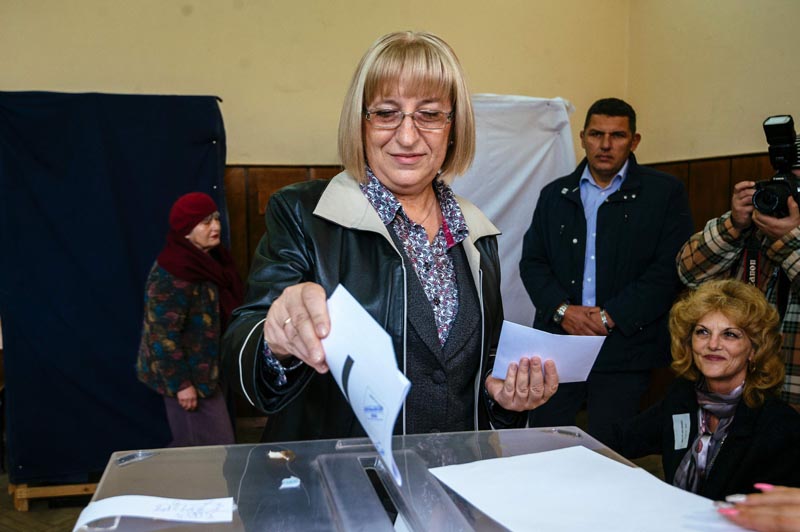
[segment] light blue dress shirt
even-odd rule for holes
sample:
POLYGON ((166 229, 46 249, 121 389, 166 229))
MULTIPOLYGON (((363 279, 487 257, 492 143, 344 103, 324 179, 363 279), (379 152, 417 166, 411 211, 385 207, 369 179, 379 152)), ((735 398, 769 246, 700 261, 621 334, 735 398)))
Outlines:
POLYGON ((582 291, 582 306, 596 306, 596 246, 597 216, 600 205, 611 195, 619 189, 627 173, 628 161, 624 165, 608 186, 602 189, 595 181, 590 172, 588 164, 584 169, 580 181, 580 193, 586 221, 587 232, 582 291))

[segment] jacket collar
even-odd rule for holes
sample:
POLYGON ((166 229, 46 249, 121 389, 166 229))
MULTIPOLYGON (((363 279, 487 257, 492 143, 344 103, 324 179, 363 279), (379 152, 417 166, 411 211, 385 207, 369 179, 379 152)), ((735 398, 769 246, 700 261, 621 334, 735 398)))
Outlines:
MULTIPOLYGON (((329 183, 322 195, 314 211, 315 215, 347 228, 369 231, 381 234, 394 247, 396 252, 400 254, 390 234, 375 210, 361 191, 356 179, 345 171, 335 176, 329 183)), ((456 199, 469 229, 469 235, 462 243, 464 247, 476 289, 481 293, 480 263, 480 254, 475 245, 481 238, 499 235, 500 231, 477 207, 468 200, 456 195, 456 199)))
MULTIPOLYGON (((376 212, 359 188, 357 180, 345 171, 335 176, 330 182, 323 193, 314 211, 314 215, 318 216, 345 227, 376 232, 381 234, 391 241, 388 231, 376 212)), ((476 206, 466 199, 456 195, 457 200, 469 228, 469 238, 473 243, 484 237, 499 235, 500 231, 476 206)))
MULTIPOLYGON (((628 161, 628 167, 626 176, 618 191, 611 195, 608 199, 612 201, 621 197, 627 198, 627 193, 638 191, 641 187, 642 180, 641 173, 641 168, 638 164, 634 154, 630 154, 628 161)), ((584 158, 573 173, 568 175, 564 184, 561 190, 562 195, 580 204, 580 180, 588 161, 584 158)))
MULTIPOLYGON (((729 436, 744 437, 749 437, 754 433, 758 417, 761 409, 754 410, 747 406, 743 398, 737 406, 734 416, 734 422, 730 427, 729 436)), ((696 437, 696 422, 699 405, 697 401, 695 390, 696 383, 682 378, 676 381, 676 386, 680 386, 681 391, 678 395, 676 404, 678 409, 682 409, 691 412, 692 416, 692 434, 696 437)))
POLYGON ((359 188, 357 181, 346 172, 341 172, 333 178, 323 192, 313 214, 338 224, 344 227, 372 231, 382 234, 391 241, 388 231, 376 212, 359 188))

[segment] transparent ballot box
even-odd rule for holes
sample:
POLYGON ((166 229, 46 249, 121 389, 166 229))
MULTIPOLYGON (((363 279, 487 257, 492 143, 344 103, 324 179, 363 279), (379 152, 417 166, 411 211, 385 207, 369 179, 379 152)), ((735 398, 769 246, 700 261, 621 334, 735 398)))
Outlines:
POLYGON ((576 427, 560 427, 396 436, 393 440, 394 456, 403 478, 402 486, 398 486, 380 461, 374 447, 367 438, 117 452, 111 456, 92 502, 120 495, 140 495, 193 500, 233 497, 233 521, 229 523, 189 523, 122 516, 97 520, 85 530, 158 531, 298 531, 495 530, 505 530, 434 477, 428 468, 541 452, 580 445, 624 463, 628 462, 576 427))

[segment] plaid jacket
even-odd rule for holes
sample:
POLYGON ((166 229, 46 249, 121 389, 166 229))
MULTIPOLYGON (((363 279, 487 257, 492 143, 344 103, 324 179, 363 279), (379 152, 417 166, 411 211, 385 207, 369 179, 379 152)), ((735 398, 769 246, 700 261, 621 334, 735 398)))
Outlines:
MULTIPOLYGON (((796 228, 781 239, 773 241, 756 230, 755 236, 760 244, 758 256, 758 276, 756 284, 765 294, 770 303, 777 306, 777 286, 778 274, 781 267, 791 282, 786 309, 781 328, 784 337, 783 350, 786 367, 786 376, 782 397, 796 408, 800 406, 800 276, 800 228, 796 228)), ((693 288, 707 280, 731 277, 746 280, 744 269, 744 252, 750 231, 741 232, 734 227, 729 212, 720 217, 708 221, 702 232, 697 233, 683 246, 676 259, 679 277, 686 286, 693 288)))

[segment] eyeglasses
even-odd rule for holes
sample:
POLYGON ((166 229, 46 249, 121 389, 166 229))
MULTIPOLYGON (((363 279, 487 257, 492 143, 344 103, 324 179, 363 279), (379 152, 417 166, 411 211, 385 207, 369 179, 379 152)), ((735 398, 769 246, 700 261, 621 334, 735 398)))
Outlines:
POLYGON ((401 125, 406 116, 410 116, 417 128, 424 130, 439 130, 445 128, 447 124, 451 122, 454 112, 449 112, 429 110, 419 110, 407 113, 399 110, 384 109, 368 110, 364 109, 365 118, 377 129, 396 129, 401 125))

